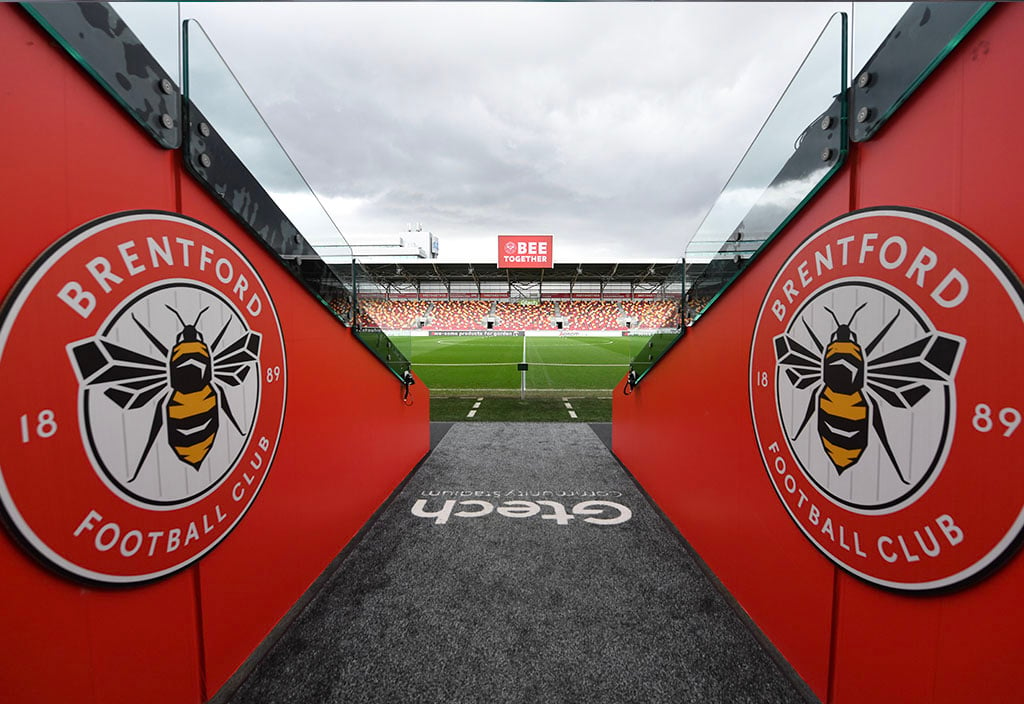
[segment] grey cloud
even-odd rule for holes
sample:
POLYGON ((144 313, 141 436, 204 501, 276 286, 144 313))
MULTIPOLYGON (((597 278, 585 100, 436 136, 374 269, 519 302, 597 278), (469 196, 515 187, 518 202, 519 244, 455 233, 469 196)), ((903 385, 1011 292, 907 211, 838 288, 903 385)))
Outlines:
POLYGON ((511 231, 555 232, 562 251, 608 252, 608 256, 676 257, 716 197, 835 5, 750 3, 614 4, 465 4, 202 3, 182 10, 199 18, 309 182, 323 195, 361 202, 339 225, 348 235, 395 233, 408 222, 420 222, 442 237, 443 252, 456 259, 459 246, 511 231))

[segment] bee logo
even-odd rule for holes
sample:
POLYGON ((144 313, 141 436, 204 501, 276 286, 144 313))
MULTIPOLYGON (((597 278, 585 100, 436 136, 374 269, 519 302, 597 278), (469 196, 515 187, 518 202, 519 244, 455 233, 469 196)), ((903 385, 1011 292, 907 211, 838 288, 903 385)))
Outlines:
POLYGON ((907 485, 911 484, 897 460, 888 437, 880 399, 893 408, 911 409, 928 395, 933 385, 949 383, 959 359, 963 344, 962 339, 938 332, 931 332, 891 352, 875 357, 873 353, 900 317, 900 310, 889 320, 867 345, 862 347, 852 326, 857 314, 867 306, 867 301, 855 309, 844 325, 830 308, 824 307, 836 325, 827 344, 823 344, 803 318, 801 322, 814 348, 810 350, 787 333, 776 335, 774 342, 777 363, 797 390, 812 388, 802 420, 790 440, 795 441, 805 430, 813 416, 817 415, 817 431, 824 451, 839 476, 861 459, 869 443, 869 426, 873 431, 901 482, 907 485))
POLYGON ((61 575, 98 584, 141 584, 176 573, 210 553, 241 522, 260 495, 276 459, 288 394, 287 353, 276 304, 259 271, 229 239, 197 220, 168 211, 136 210, 109 214, 79 226, 58 239, 30 265, 0 305, 0 372, 6 400, 0 406, 0 520, 37 559, 61 575))
POLYGON ((923 593, 963 584, 987 574, 1024 541, 1024 481, 1007 467, 1006 458, 1019 456, 1023 437, 1019 365, 1015 365, 1011 353, 1024 345, 1024 285, 1005 261, 979 236, 947 217, 912 208, 888 206, 852 211, 822 225, 789 252, 767 286, 754 326, 750 345, 748 391, 755 441, 770 485, 787 515, 807 540, 839 568, 872 584, 909 593, 923 593))
POLYGON ((198 471, 219 437, 221 412, 239 436, 247 435, 232 408, 226 388, 240 386, 259 364, 260 334, 247 329, 227 345, 221 345, 234 319, 229 317, 210 344, 206 343, 198 324, 210 306, 202 307, 192 323, 186 323, 178 311, 163 304, 180 326, 173 344, 165 344, 132 313, 130 317, 135 327, 162 357, 156 358, 121 345, 101 335, 69 345, 69 353, 84 389, 100 392, 122 410, 134 412, 153 405, 147 440, 126 483, 135 482, 162 431, 166 427, 166 440, 175 457, 194 471, 198 471))

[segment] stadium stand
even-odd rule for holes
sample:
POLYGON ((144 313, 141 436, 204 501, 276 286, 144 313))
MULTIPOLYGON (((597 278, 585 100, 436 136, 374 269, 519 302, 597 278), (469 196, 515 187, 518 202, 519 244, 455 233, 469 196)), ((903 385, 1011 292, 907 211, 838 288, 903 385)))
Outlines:
MULTIPOLYGON (((378 327, 388 330, 412 330, 417 329, 463 331, 487 330, 489 321, 495 330, 536 330, 621 331, 629 329, 656 329, 681 326, 683 319, 679 301, 662 299, 648 300, 605 300, 518 302, 474 300, 433 301, 421 300, 373 300, 361 302, 357 324, 364 327, 378 327)), ((345 319, 351 312, 351 305, 343 299, 331 300, 331 308, 345 319)), ((691 306, 694 313, 700 310, 691 306)))
MULTIPOLYGON (((570 331, 617 332, 632 329, 657 329, 682 325, 681 305, 683 282, 679 262, 557 263, 550 269, 500 269, 493 264, 415 263, 374 263, 363 265, 365 278, 360 299, 356 325, 396 330, 474 331, 491 329, 503 331, 570 331)), ((347 301, 332 301, 332 308, 343 317, 352 309, 347 301)), ((705 270, 696 263, 686 271, 701 277, 705 270)), ((696 300, 688 300, 687 309, 697 314, 696 300)))
POLYGON ((340 298, 334 298, 329 303, 331 309, 343 320, 349 321, 352 309, 351 303, 348 299, 340 298))
POLYGON ((561 315, 567 319, 567 328, 575 330, 620 330, 625 329, 624 318, 622 311, 616 303, 609 301, 589 300, 587 301, 563 301, 560 305, 561 315))
POLYGON ((478 330, 487 328, 485 320, 492 306, 491 302, 479 300, 456 300, 452 301, 435 301, 429 311, 429 321, 426 328, 436 330, 478 330))
POLYGON ((555 304, 549 301, 541 302, 521 303, 499 302, 495 304, 494 313, 496 320, 495 329, 506 330, 550 330, 558 328, 553 319, 555 315, 555 304))
POLYGON ((657 328, 678 326, 679 307, 675 301, 667 300, 626 300, 620 304, 626 315, 633 320, 632 327, 644 329, 657 329, 657 328))
POLYGON ((363 312, 378 327, 395 330, 406 329, 413 329, 420 327, 419 323, 427 316, 427 312, 430 305, 430 301, 406 300, 391 301, 379 300, 363 301, 363 312))

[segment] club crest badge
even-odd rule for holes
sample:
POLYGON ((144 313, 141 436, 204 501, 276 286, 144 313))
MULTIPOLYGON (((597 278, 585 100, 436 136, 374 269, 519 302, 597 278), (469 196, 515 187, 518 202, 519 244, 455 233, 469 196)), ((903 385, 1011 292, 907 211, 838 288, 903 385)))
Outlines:
POLYGON ((5 301, 0 322, 0 371, 12 401, 0 410, 0 501, 7 526, 33 554, 58 571, 86 581, 121 584, 150 581, 182 569, 209 552, 239 523, 260 491, 276 451, 286 398, 286 367, 283 340, 274 304, 257 271, 231 243, 203 224, 170 212, 137 211, 115 214, 87 224, 66 236, 36 261, 5 301))
POLYGON ((750 404, 758 445, 773 488, 796 525, 818 549, 844 570, 881 587, 918 592, 948 588, 987 573, 1016 548, 1024 520, 1024 480, 1004 469, 1004 459, 1021 451, 1024 375, 1006 358, 1006 351, 1024 343, 1024 297, 1019 279, 979 238, 955 223, 934 214, 902 208, 876 208, 849 213, 816 231, 788 258, 768 290, 757 319, 750 356, 750 404))

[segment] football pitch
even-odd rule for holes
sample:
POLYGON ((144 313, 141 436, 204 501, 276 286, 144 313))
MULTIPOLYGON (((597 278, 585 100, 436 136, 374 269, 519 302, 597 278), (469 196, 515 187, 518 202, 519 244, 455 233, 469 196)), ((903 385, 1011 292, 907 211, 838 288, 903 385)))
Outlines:
POLYGON ((413 365, 413 370, 430 389, 433 397, 475 393, 510 396, 519 394, 523 376, 517 365, 525 361, 529 366, 525 374, 525 389, 528 396, 556 396, 567 393, 583 396, 610 395, 610 391, 618 386, 628 370, 630 360, 646 341, 644 337, 533 337, 525 336, 494 337, 418 336, 393 339, 413 365))

